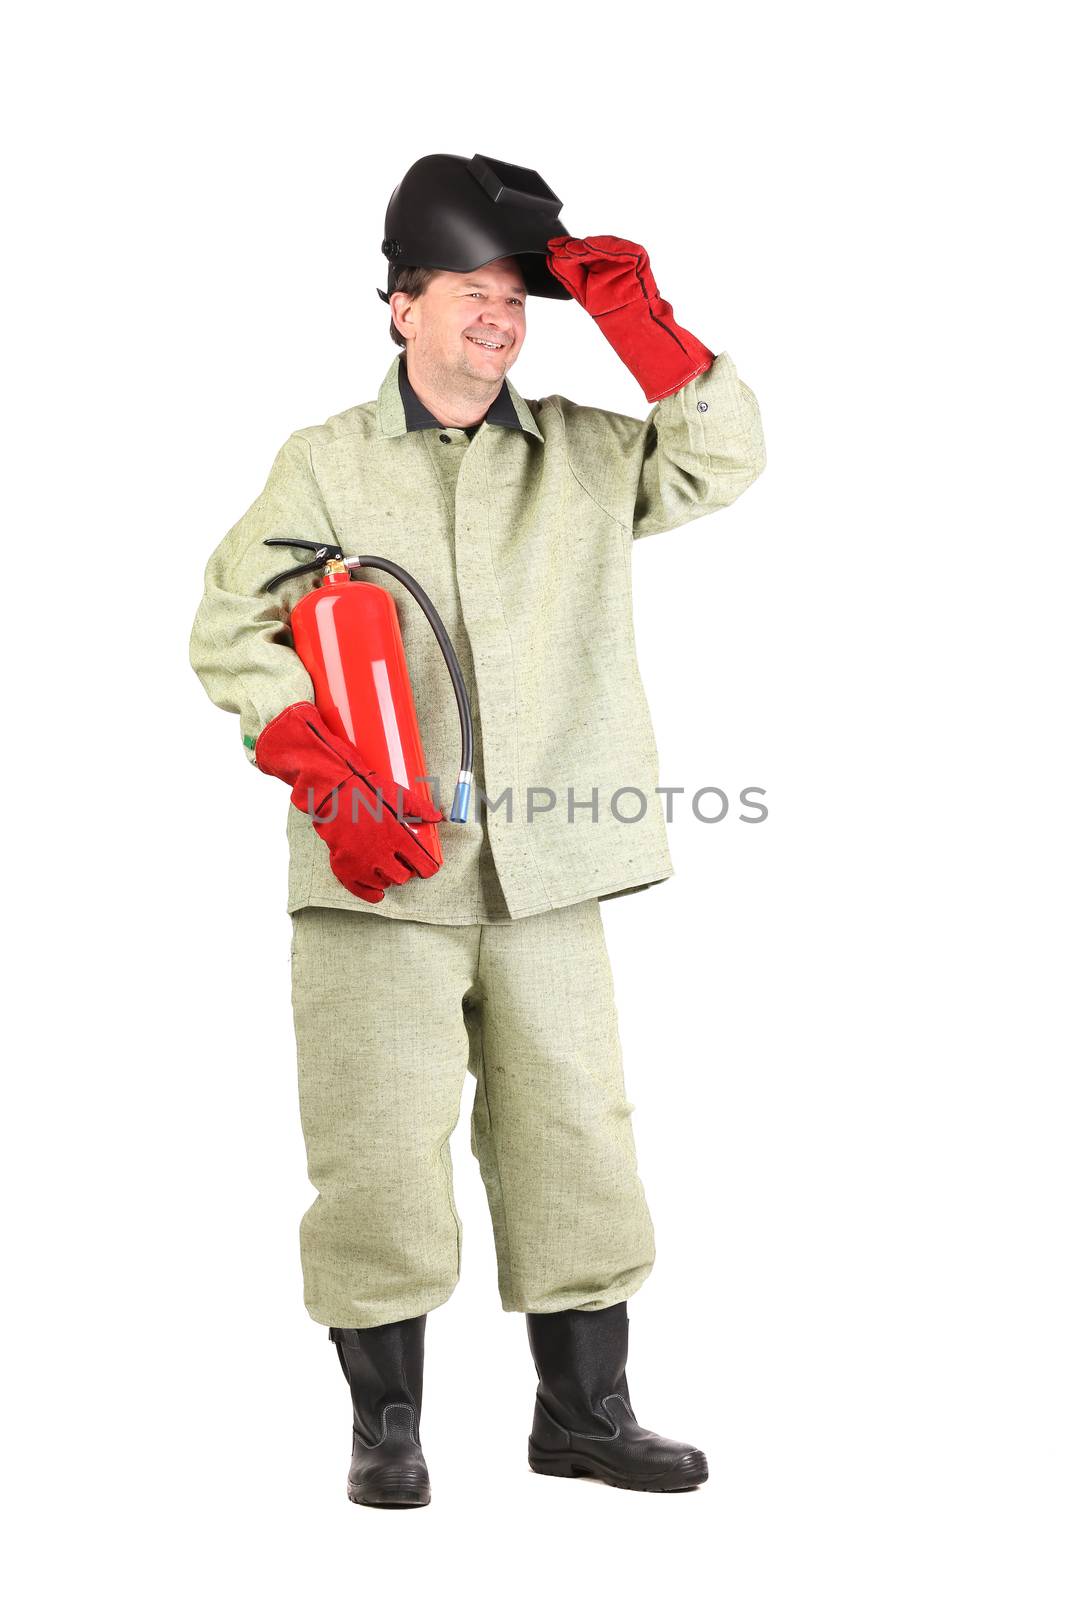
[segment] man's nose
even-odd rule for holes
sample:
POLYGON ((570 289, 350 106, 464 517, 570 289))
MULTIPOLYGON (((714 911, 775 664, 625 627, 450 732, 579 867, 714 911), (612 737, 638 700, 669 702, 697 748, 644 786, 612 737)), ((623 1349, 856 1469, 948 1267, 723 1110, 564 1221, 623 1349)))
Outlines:
POLYGON ((484 311, 479 319, 478 326, 482 327, 486 334, 509 343, 514 342, 516 335, 515 327, 506 314, 495 315, 490 311, 484 311))

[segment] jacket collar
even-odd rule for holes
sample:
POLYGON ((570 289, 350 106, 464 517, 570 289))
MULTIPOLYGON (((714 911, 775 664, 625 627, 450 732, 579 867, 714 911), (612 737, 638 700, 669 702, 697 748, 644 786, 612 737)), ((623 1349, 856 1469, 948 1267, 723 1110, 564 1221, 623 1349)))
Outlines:
MULTIPOLYGON (((380 433, 386 437, 397 437, 415 429, 440 425, 425 408, 408 384, 409 405, 413 411, 410 423, 405 406, 405 397, 401 390, 400 373, 404 352, 398 352, 386 374, 378 394, 377 411, 380 433)), ((520 429, 544 442, 543 437, 526 402, 506 377, 504 387, 485 416, 486 423, 520 429)))

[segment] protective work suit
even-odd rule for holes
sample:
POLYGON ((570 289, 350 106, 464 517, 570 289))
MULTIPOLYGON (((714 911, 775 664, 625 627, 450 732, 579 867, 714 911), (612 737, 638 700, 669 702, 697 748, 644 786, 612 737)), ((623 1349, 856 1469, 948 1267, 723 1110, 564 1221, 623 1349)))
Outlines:
MULTIPOLYGON (((765 461, 758 405, 726 354, 714 355, 676 324, 639 247, 611 236, 573 240, 549 203, 509 228, 488 208, 539 175, 498 163, 439 156, 415 164, 407 259, 452 273, 513 256, 530 291, 583 304, 656 403, 645 421, 578 405, 560 395, 526 401, 506 377, 479 425, 442 426, 415 392, 403 352, 392 361, 375 399, 291 435, 278 454, 263 492, 210 557, 190 647, 193 666, 214 703, 238 714, 247 758, 291 785, 289 907, 301 1115, 316 1198, 300 1228, 306 1306, 329 1329, 354 1399, 350 1497, 367 1504, 426 1504, 430 1490, 418 1433, 425 1315, 449 1298, 459 1278, 462 1226, 454 1204, 449 1146, 467 1070, 477 1079, 471 1135, 490 1205, 503 1309, 524 1312, 540 1380, 528 1458, 538 1472, 596 1475, 621 1487, 687 1489, 708 1475, 701 1452, 638 1427, 625 1385, 626 1302, 652 1270, 655 1240, 637 1163, 599 900, 641 889, 671 875, 652 726, 635 656, 630 583, 632 541, 723 509, 757 478, 765 461), (299 576, 265 592, 283 561, 263 540, 287 536, 382 553, 417 575, 446 623, 469 690, 474 727, 474 813, 465 825, 440 821, 444 863, 434 871, 406 850, 374 856, 367 818, 323 824, 316 793, 358 771, 358 750, 323 746, 310 676, 292 647, 287 614, 310 586, 299 576), (416 232, 429 224, 420 175, 446 213, 433 245, 416 232), (476 223, 441 243, 465 205, 476 223)), ((430 777, 436 789, 456 767, 453 687, 434 638, 402 584, 376 573, 397 604, 430 777)), ((387 214, 385 254, 405 227, 402 185, 387 214)))

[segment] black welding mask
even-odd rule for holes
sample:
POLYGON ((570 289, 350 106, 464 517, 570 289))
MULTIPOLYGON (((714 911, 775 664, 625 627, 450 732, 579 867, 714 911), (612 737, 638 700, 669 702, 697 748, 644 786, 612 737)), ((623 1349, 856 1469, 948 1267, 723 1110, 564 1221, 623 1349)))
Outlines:
POLYGON ((568 231, 558 218, 562 203, 536 171, 476 154, 471 159, 449 154, 431 154, 415 162, 394 190, 387 208, 382 252, 390 263, 387 290, 376 290, 384 302, 395 289, 396 268, 409 265, 420 265, 453 272, 468 272, 495 260, 515 256, 529 294, 558 299, 570 299, 569 291, 547 270, 546 241, 568 231))

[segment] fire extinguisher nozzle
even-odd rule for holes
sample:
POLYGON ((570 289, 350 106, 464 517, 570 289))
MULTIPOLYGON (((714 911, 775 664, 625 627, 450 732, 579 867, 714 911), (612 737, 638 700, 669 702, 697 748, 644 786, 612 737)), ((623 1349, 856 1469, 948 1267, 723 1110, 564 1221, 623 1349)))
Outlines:
POLYGON ((461 780, 456 787, 450 817, 452 822, 465 823, 468 819, 471 784, 469 780, 461 780))

